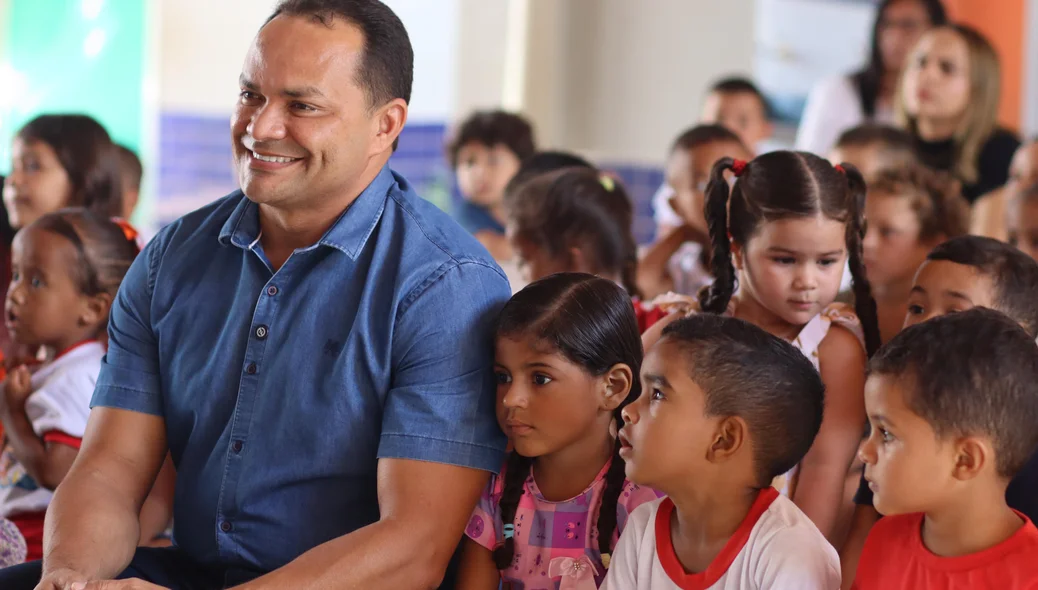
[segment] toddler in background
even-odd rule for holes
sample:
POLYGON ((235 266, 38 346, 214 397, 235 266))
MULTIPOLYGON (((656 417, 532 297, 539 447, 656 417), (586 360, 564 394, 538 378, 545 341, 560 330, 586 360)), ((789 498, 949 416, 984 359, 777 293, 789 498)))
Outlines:
POLYGON ((136 244, 127 238, 117 223, 82 209, 70 209, 44 215, 16 234, 12 251, 12 275, 5 306, 6 326, 14 341, 31 349, 44 348, 53 359, 31 373, 25 365, 11 371, 4 382, 0 410, 5 436, 0 462, 0 516, 13 520, 27 540, 29 560, 42 558, 43 521, 52 493, 65 476, 77 454, 86 427, 91 400, 105 350, 99 340, 106 330, 109 310, 122 279, 137 254, 136 244))
POLYGON ((467 526, 457 587, 461 590, 496 590, 503 581, 506 587, 595 589, 607 573, 613 548, 632 510, 659 497, 653 490, 627 482, 614 429, 624 426, 620 411, 640 394, 639 372, 642 354, 638 328, 628 294, 612 281, 580 273, 559 273, 536 282, 516 294, 503 308, 497 326, 495 349, 498 419, 513 448, 500 475, 492 477, 467 526))
POLYGON ((455 207, 454 218, 483 244, 497 261, 508 261, 512 254, 504 234, 505 215, 503 209, 503 198, 506 185, 519 169, 521 162, 535 152, 533 129, 526 119, 519 115, 498 110, 475 112, 461 123, 448 146, 448 158, 456 174, 459 190, 465 201, 455 207))
POLYGON ((930 251, 939 243, 967 233, 969 222, 969 206, 959 192, 957 183, 918 164, 879 172, 868 184, 868 195, 865 202, 865 216, 868 221, 868 228, 863 243, 863 252, 867 275, 877 306, 878 319, 882 341, 886 342, 901 330, 905 320, 908 299, 916 272, 930 251))
POLYGON ((723 157, 747 159, 752 155, 735 133, 720 125, 700 125, 684 131, 675 141, 671 149, 666 170, 666 184, 672 193, 668 204, 680 220, 680 225, 669 230, 647 249, 639 262, 638 285, 640 292, 648 299, 668 292, 693 295, 713 280, 708 269, 709 234, 703 211, 706 187, 713 164, 723 157))
POLYGON ((629 480, 664 491, 668 497, 640 507, 631 515, 603 587, 612 590, 657 590, 687 588, 722 590, 833 590, 840 580, 838 555, 806 515, 770 485, 773 479, 793 468, 813 444, 822 422, 824 387, 812 364, 794 347, 751 324, 731 318, 702 314, 670 324, 647 355, 642 366, 642 395, 623 410, 624 425, 619 434, 629 480))
MULTIPOLYGON (((933 318, 978 307, 984 307, 1000 311, 1014 320, 1033 337, 1038 337, 1038 263, 1011 246, 993 239, 979 236, 963 236, 946 241, 932 250, 917 272, 908 302, 904 325, 908 327, 933 318)), ((850 531, 841 551, 841 559, 845 589, 849 588, 854 579, 860 554, 869 531, 880 516, 873 506, 873 496, 863 476, 854 499, 856 505, 850 531)), ((1038 458, 1033 458, 1010 484, 1006 496, 1009 506, 1020 511, 1033 520, 1038 518, 1038 458)))
POLYGON ((856 167, 867 180, 871 181, 880 171, 897 169, 903 167, 918 164, 912 136, 906 131, 892 126, 872 123, 868 123, 850 129, 841 134, 828 159, 833 163, 847 162, 856 167))
POLYGON ((661 309, 642 303, 635 281, 638 261, 635 242, 632 233, 633 211, 630 200, 619 182, 591 168, 567 168, 539 175, 523 183, 513 192, 507 193, 508 236, 524 279, 529 282, 562 272, 583 272, 605 278, 625 288, 633 300, 640 331, 644 331, 664 315, 661 309))
POLYGON ((971 588, 976 590, 1038 587, 1038 531, 1027 516, 1006 505, 1006 487, 1038 448, 1038 350, 1033 337, 1003 313, 976 307, 908 327, 878 352, 870 362, 865 401, 872 431, 860 452, 876 509, 885 516, 873 526, 862 552, 853 588, 863 590, 971 588))

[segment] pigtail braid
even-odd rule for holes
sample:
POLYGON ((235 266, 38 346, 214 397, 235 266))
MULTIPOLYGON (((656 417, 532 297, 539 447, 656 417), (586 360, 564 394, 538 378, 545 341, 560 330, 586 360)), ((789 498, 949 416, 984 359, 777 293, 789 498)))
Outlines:
MULTIPOLYGON (((504 480, 503 492, 499 504, 503 527, 514 527, 514 522, 520 499, 523 493, 525 481, 529 476, 532 460, 512 450, 509 455, 505 470, 503 474, 504 480)), ((492 554, 496 567, 500 570, 504 570, 511 566, 515 552, 514 534, 506 534, 503 544, 494 549, 492 554)))
POLYGON ((714 283, 700 293, 700 306, 703 311, 722 315, 726 310, 735 289, 735 271, 731 258, 731 248, 728 227, 728 214, 729 186, 723 172, 732 169, 735 160, 727 157, 719 160, 713 166, 709 183, 706 190, 706 199, 704 211, 708 226, 712 251, 710 267, 714 278, 714 283))
POLYGON ((846 245, 848 252, 848 261, 853 281, 853 289, 856 313, 862 325, 867 355, 871 357, 881 346, 881 341, 876 304, 871 292, 871 286, 867 279, 863 259, 862 244, 866 229, 864 215, 864 203, 866 192, 866 183, 860 172, 850 164, 840 164, 847 179, 847 195, 849 216, 846 233, 846 245))

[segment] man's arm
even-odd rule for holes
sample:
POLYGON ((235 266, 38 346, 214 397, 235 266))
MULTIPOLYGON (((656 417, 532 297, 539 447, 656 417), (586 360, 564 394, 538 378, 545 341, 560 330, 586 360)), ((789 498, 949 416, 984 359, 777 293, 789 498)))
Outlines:
POLYGON ((290 588, 327 589, 334 590, 381 588, 437 588, 490 473, 479 470, 412 460, 382 459, 378 469, 378 490, 381 519, 376 523, 312 549, 281 569, 241 586, 238 590, 260 590, 290 588))
POLYGON ((161 417, 124 410, 96 407, 91 414, 82 448, 66 478, 55 494, 46 516, 44 550, 44 577, 53 572, 75 572, 83 581, 111 578, 122 572, 131 561, 138 543, 140 509, 159 471, 166 453, 165 426, 161 417))

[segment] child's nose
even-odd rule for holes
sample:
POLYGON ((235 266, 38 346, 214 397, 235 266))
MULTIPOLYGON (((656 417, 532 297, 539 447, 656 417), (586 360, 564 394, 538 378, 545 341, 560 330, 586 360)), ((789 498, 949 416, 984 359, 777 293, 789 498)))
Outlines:
POLYGON ((621 415, 625 424, 632 424, 637 422, 638 416, 636 409, 637 401, 636 402, 629 404, 622 409, 621 415))
POLYGON ((502 398, 502 404, 504 407, 509 409, 519 407, 526 407, 526 396, 520 387, 518 387, 513 384, 513 385, 509 387, 502 398))
POLYGON ((858 458, 863 462, 869 464, 876 464, 875 445, 873 442, 873 436, 871 435, 863 441, 859 447, 858 452, 858 458))

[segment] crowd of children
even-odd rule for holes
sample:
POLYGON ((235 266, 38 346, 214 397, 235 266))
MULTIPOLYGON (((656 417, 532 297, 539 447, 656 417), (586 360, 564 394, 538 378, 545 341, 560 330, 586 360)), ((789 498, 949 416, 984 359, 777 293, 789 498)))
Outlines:
MULTIPOLYGON (((652 198, 658 235, 640 249, 633 238, 633 200, 616 177, 574 154, 542 151, 519 162, 494 205, 469 198, 500 217, 499 232, 522 279, 499 321, 496 349, 499 421, 512 442, 509 458, 476 507, 466 532, 459 588, 520 588, 821 588, 1038 588, 1038 528, 1038 429, 1038 141, 1021 145, 1011 162, 1006 186, 970 205, 963 176, 927 162, 932 156, 910 130, 869 122, 841 133, 827 158, 805 152, 767 151, 771 128, 767 101, 748 80, 726 79, 710 89, 699 124, 678 134, 666 156, 664 186, 652 198)), ((519 152, 491 130, 483 131, 481 150, 519 152)))

